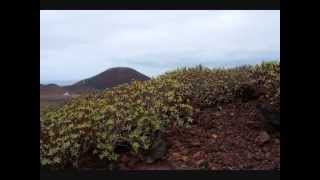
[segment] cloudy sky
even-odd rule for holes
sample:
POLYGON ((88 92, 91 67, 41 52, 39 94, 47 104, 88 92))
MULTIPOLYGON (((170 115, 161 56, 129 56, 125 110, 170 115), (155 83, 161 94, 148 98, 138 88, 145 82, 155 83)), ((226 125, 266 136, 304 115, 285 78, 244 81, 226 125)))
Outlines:
POLYGON ((185 66, 192 66, 200 64, 210 67, 230 67, 245 64, 255 64, 265 60, 280 59, 280 11, 78 11, 40 11, 40 83, 73 83, 79 80, 90 77, 112 67, 131 67, 149 76, 156 76, 166 71, 185 66))

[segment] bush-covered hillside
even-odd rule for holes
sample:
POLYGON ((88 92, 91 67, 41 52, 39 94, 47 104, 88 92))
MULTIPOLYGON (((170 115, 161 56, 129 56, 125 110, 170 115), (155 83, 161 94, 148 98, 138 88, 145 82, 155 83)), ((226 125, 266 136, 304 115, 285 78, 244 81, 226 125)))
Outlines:
POLYGON ((209 107, 219 107, 224 104, 231 103, 235 101, 248 101, 253 98, 258 98, 262 102, 269 105, 276 111, 280 112, 280 64, 276 62, 266 62, 255 66, 246 66, 230 69, 211 69, 201 66, 179 69, 169 72, 147 81, 136 81, 130 84, 124 84, 102 92, 88 94, 72 100, 61 107, 43 113, 41 118, 40 147, 40 159, 43 166, 61 168, 69 166, 78 167, 81 159, 86 156, 92 156, 107 162, 118 161, 119 154, 116 150, 117 146, 125 145, 129 147, 131 151, 139 156, 143 156, 151 150, 158 134, 173 126, 187 129, 193 122, 193 115, 202 108, 209 107))

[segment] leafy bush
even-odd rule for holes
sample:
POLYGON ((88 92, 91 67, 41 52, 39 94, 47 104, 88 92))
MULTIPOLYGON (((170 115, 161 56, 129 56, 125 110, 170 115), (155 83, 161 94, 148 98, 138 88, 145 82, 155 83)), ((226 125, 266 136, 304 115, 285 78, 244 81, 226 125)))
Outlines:
POLYGON ((43 115, 41 126, 41 163, 44 165, 63 165, 76 162, 85 154, 89 151, 103 159, 112 161, 117 159, 117 155, 114 150, 116 144, 125 142, 130 144, 134 152, 138 153, 141 151, 149 149, 152 143, 152 135, 157 131, 161 131, 167 126, 169 121, 173 119, 176 121, 178 126, 184 126, 192 121, 192 107, 184 102, 186 99, 177 93, 181 91, 182 84, 174 80, 168 79, 153 79, 153 80, 142 82, 135 81, 130 85, 122 85, 101 93, 92 94, 76 99, 57 110, 48 112, 43 115))
POLYGON ((251 78, 256 80, 258 82, 258 86, 260 86, 265 89, 266 94, 262 97, 263 101, 268 103, 273 106, 275 110, 280 111, 280 63, 276 61, 272 61, 270 62, 264 62, 261 64, 256 66, 253 73, 252 72, 251 78))

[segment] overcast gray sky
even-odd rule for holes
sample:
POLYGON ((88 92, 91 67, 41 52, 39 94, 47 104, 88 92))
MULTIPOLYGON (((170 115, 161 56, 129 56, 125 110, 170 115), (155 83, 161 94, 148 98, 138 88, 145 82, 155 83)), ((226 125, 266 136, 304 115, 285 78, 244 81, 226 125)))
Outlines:
POLYGON ((280 11, 159 11, 60 11, 41 11, 40 12, 40 83, 55 83, 62 84, 62 81, 73 83, 79 80, 90 77, 112 67, 124 66, 133 68, 149 76, 155 76, 178 67, 189 66, 200 64, 210 67, 227 67, 245 64, 255 64, 264 60, 275 59, 280 59, 280 11))

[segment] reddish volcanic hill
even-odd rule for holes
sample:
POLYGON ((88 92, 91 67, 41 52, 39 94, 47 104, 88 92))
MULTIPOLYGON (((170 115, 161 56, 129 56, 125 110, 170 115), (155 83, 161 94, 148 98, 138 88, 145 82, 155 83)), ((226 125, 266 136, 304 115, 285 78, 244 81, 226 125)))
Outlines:
POLYGON ((51 84, 45 85, 40 84, 40 95, 45 96, 49 95, 64 94, 66 92, 63 87, 61 87, 55 84, 51 84))
POLYGON ((70 86, 65 86, 64 88, 72 92, 86 91, 95 90, 102 90, 106 88, 111 88, 120 84, 127 83, 129 83, 134 80, 149 80, 150 78, 131 68, 123 67, 115 67, 117 68, 112 68, 105 71, 97 75, 87 79, 78 82, 70 86))
POLYGON ((125 83, 129 83, 134 80, 149 80, 150 78, 139 72, 131 68, 123 67, 116 67, 107 70, 90 78, 82 80, 72 85, 66 86, 59 86, 55 84, 50 84, 46 85, 40 84, 40 92, 41 96, 54 95, 62 95, 66 92, 68 92, 72 94, 76 94, 89 92, 98 90, 102 90, 107 88, 111 88, 118 85, 125 83))

